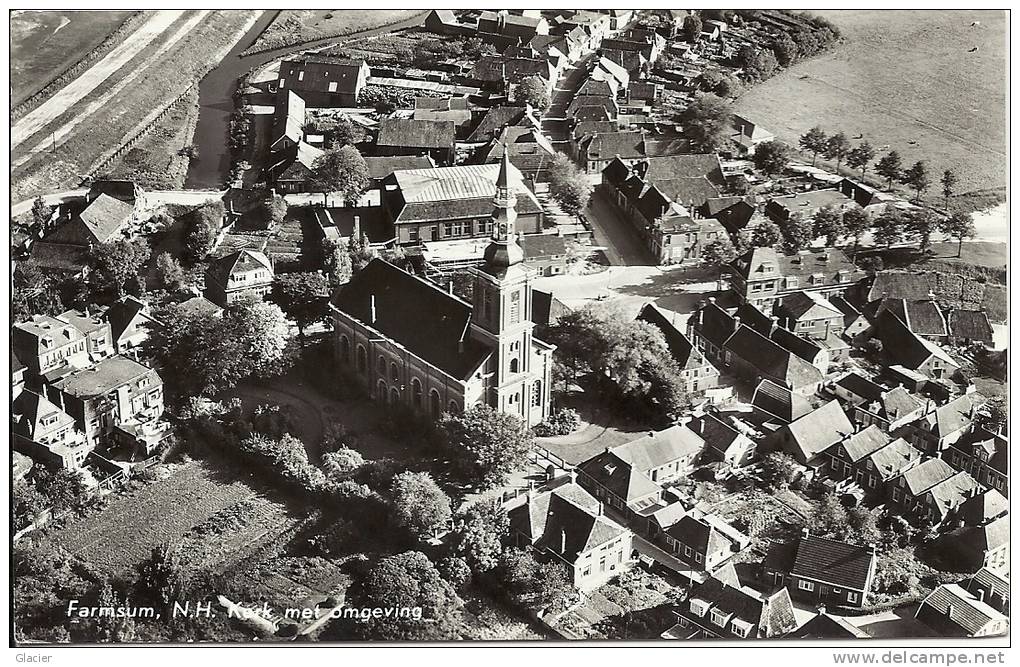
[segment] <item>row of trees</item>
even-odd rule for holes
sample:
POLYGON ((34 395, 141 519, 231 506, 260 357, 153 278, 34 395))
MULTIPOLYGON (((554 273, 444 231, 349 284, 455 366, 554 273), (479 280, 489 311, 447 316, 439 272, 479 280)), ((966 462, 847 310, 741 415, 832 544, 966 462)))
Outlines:
POLYGON ((562 153, 557 152, 552 161, 549 172, 549 193, 566 214, 577 217, 587 207, 593 190, 593 186, 584 173, 580 171, 574 162, 568 157, 562 153))

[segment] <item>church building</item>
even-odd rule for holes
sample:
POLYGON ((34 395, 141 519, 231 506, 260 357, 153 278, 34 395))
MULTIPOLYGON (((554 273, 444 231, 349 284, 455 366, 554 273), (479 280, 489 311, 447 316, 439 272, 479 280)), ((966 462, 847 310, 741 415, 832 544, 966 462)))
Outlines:
POLYGON ((534 426, 549 416, 553 347, 533 337, 532 304, 532 282, 537 273, 525 264, 515 229, 517 197, 511 185, 509 157, 504 152, 493 198, 493 235, 482 266, 472 269, 474 303, 468 303, 438 286, 377 257, 331 296, 330 303, 338 360, 360 377, 375 399, 408 406, 435 419, 447 411, 456 412, 480 403, 521 418, 527 426, 534 426))

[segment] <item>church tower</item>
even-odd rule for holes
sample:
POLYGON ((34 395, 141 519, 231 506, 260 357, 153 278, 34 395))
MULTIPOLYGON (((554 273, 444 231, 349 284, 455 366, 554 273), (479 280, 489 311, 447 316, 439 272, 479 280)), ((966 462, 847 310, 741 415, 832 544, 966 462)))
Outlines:
POLYGON ((517 198, 513 188, 508 147, 504 146, 493 202, 493 235, 484 255, 484 264, 472 270, 474 278, 471 336, 495 350, 486 373, 487 390, 485 402, 499 411, 518 415, 531 427, 548 416, 549 375, 547 367, 551 368, 551 354, 536 352, 537 346, 548 347, 533 340, 531 281, 535 272, 524 264, 524 251, 518 243, 515 227, 517 198))

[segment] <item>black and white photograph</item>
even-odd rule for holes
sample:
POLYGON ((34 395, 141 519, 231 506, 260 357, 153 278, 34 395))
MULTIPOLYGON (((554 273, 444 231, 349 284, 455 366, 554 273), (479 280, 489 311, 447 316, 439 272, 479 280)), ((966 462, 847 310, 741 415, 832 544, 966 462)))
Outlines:
POLYGON ((369 651, 398 647, 507 649, 659 646, 683 650, 679 659, 737 665, 754 648, 777 648, 765 664, 1005 664, 1010 641, 1009 392, 1009 8, 754 9, 90 8, 9 8, 10 390, 9 658, 17 662, 136 665, 160 649, 197 664, 250 659, 252 646, 369 651))

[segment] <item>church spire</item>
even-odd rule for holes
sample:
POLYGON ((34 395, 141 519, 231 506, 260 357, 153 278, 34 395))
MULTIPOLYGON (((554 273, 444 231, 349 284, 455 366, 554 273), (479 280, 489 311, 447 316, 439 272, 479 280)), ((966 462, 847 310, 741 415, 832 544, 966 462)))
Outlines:
POLYGON ((509 146, 506 140, 506 130, 504 130, 503 153, 495 186, 495 193, 493 199, 493 231, 492 240, 484 253, 486 265, 496 268, 507 267, 523 261, 523 251, 517 243, 515 228, 517 199, 511 183, 511 166, 509 156, 509 146))

